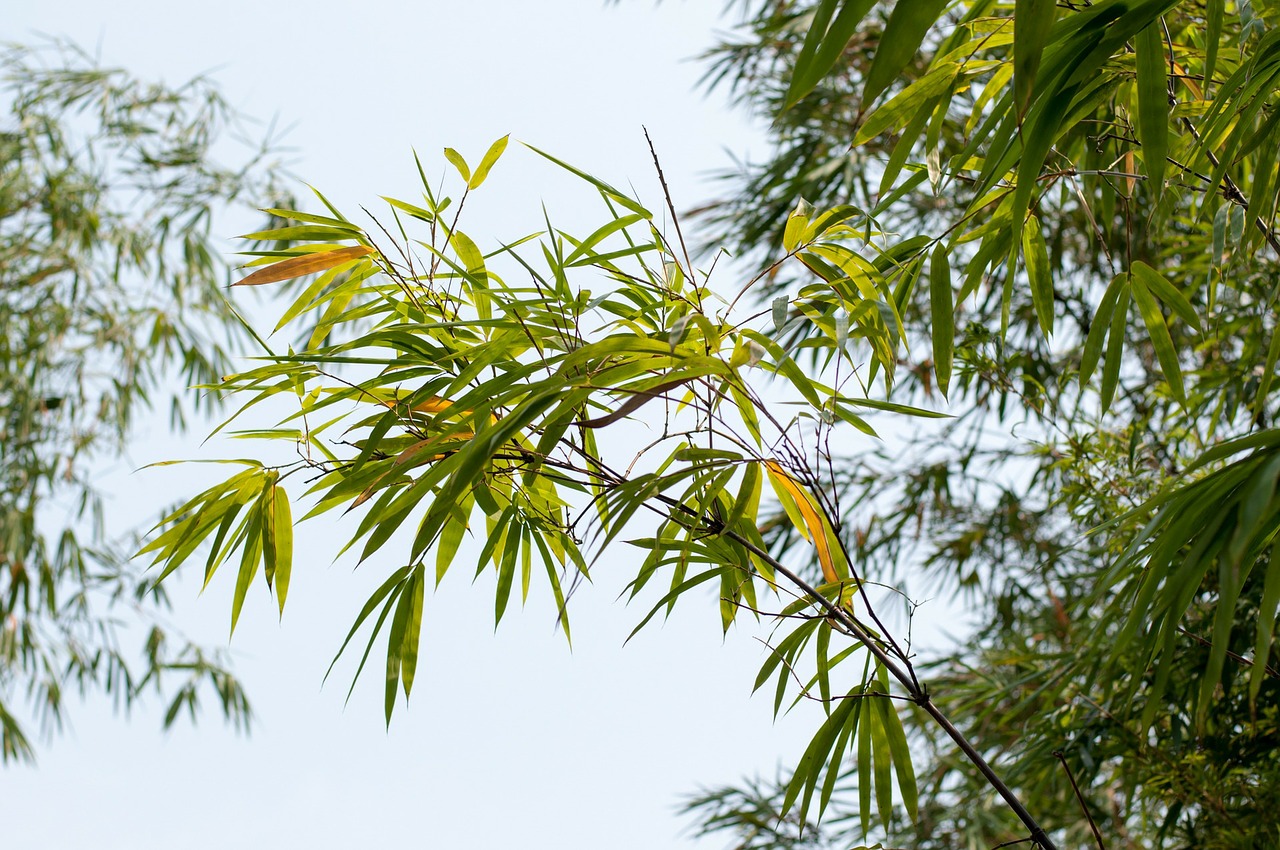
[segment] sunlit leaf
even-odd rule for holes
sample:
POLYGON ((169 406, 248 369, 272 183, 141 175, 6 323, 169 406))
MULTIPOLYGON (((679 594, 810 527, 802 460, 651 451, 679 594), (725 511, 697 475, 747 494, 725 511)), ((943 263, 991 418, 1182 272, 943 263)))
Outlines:
POLYGON ((238 281, 234 285, 259 285, 287 280, 318 272, 324 271, 374 253, 372 248, 361 245, 341 248, 299 256, 280 261, 257 271, 238 281))

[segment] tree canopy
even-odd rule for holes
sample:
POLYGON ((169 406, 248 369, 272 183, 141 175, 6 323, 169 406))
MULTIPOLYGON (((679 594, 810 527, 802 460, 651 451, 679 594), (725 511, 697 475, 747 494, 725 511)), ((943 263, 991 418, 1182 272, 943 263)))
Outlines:
POLYGON ((773 624, 772 650, 755 684, 772 689, 777 709, 816 698, 826 711, 809 747, 778 781, 709 791, 691 803, 707 831, 730 830, 742 848, 887 842, 900 846, 1254 846, 1276 841, 1278 668, 1274 645, 1280 566, 1271 559, 1280 513, 1273 377, 1280 348, 1276 317, 1277 12, 1266 3, 1095 2, 749 2, 741 38, 713 50, 710 78, 773 121, 774 155, 731 176, 727 197, 703 210, 703 233, 749 259, 759 272, 730 286, 716 277, 717 255, 687 243, 691 222, 536 150, 582 182, 602 211, 595 231, 570 235, 545 220, 535 233, 488 239, 463 230, 465 206, 507 149, 503 138, 477 160, 446 148, 450 181, 435 185, 420 162, 420 194, 359 225, 325 202, 327 215, 276 210, 285 226, 257 233, 247 287, 314 275, 279 321, 308 325, 295 347, 263 347, 257 363, 215 384, 251 418, 263 403, 288 407, 280 421, 251 421, 238 435, 277 443, 177 510, 143 549, 164 576, 197 559, 208 581, 228 562, 235 581, 232 626, 259 575, 284 609, 292 567, 294 502, 306 499, 306 517, 352 512, 348 549, 387 575, 341 643, 358 653, 356 677, 381 642, 387 719, 414 685, 426 588, 466 555, 495 590, 495 620, 541 580, 568 637, 570 591, 600 567, 599 554, 632 543, 629 594, 647 605, 638 629, 674 605, 713 601, 725 630, 742 615, 773 624), (959 593, 979 628, 944 658, 918 659, 897 611, 913 612, 918 588, 959 593))
MULTIPOLYGON (((139 81, 120 70, 103 68, 70 45, 52 42, 36 47, 8 46, 0 56, 0 279, 0 604, 0 761, 33 753, 13 700, 26 696, 50 731, 61 726, 67 693, 103 690, 124 707, 149 690, 166 694, 168 723, 195 704, 206 684, 231 721, 248 722, 248 702, 217 652, 194 645, 163 622, 164 597, 128 562, 138 536, 104 526, 103 495, 95 483, 102 461, 118 454, 134 423, 166 402, 166 386, 208 382, 223 374, 243 332, 223 292, 228 268, 210 234, 217 214, 231 205, 260 206, 270 186, 269 147, 243 147, 236 165, 219 164, 214 148, 236 152, 228 143, 246 129, 209 80, 198 79, 176 89, 139 81)), ((210 398, 181 391, 168 398, 170 425, 181 428, 189 411, 205 412, 210 398)))

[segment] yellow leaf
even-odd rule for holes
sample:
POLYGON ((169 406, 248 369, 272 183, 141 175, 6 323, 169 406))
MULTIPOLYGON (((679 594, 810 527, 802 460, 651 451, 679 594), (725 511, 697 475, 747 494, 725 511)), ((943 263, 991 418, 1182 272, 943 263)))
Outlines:
POLYGON ((806 492, 800 486, 777 462, 772 460, 765 462, 766 470, 773 484, 792 498, 807 527, 808 535, 817 548, 819 559, 824 579, 829 583, 835 583, 840 581, 827 532, 826 523, 806 492))
POLYGON ((288 280, 332 268, 341 264, 373 253, 374 249, 367 246, 359 245, 293 257, 273 264, 251 274, 232 285, 258 285, 288 280))

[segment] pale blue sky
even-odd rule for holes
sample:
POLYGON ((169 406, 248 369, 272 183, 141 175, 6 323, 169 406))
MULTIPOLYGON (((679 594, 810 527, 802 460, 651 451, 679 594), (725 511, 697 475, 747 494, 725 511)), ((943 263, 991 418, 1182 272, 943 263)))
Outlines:
MULTIPOLYGON (((715 602, 678 609, 671 621, 621 646, 642 611, 613 601, 631 564, 602 562, 599 583, 576 599, 574 652, 568 652, 543 606, 508 617, 495 635, 490 588, 460 567, 428 602, 422 663, 412 705, 383 730, 378 682, 362 683, 344 711, 345 678, 319 686, 330 657, 379 572, 330 563, 336 535, 310 527, 299 544, 289 608, 279 624, 264 593, 253 595, 232 646, 259 718, 252 738, 236 737, 209 714, 199 727, 161 735, 157 711, 145 709, 126 722, 98 700, 74 711, 72 733, 41 747, 39 767, 0 771, 3 846, 8 848, 158 848, 416 846, 450 848, 691 848, 673 811, 680 794, 797 759, 813 726, 813 711, 773 724, 768 697, 747 698, 764 648, 741 629, 722 641, 715 602)), ((760 145, 758 132, 716 98, 693 91, 703 66, 689 59, 711 44, 721 4, 627 2, 612 8, 593 2, 252 3, 56 2, 8 4, 2 37, 26 40, 37 32, 71 37, 112 64, 175 82, 211 70, 232 102, 247 113, 291 125, 292 170, 346 209, 415 190, 411 146, 438 168, 446 144, 473 155, 508 131, 619 185, 633 184, 657 208, 656 183, 640 127, 648 125, 678 204, 692 207, 712 191, 701 175, 760 145)), ((507 235, 538 221, 543 199, 559 223, 590 222, 556 170, 513 148, 475 203, 469 233, 507 235)), ((146 522, 167 501, 199 487, 199 472, 132 473, 145 462, 189 455, 188 438, 171 438, 160 418, 132 444, 129 458, 103 471, 121 522, 146 522)), ((207 641, 225 640, 230 586, 222 582, 200 599, 189 582, 175 586, 175 621, 207 641)))

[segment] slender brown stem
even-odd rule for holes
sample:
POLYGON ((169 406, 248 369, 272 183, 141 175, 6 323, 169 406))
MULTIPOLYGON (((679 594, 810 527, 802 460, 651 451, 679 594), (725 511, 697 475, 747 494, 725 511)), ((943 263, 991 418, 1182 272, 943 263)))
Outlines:
POLYGON ((1054 751, 1052 755, 1060 761, 1072 786, 1075 795, 1094 835, 1095 840, 1100 850, 1106 850, 1102 835, 1090 813, 1087 805, 1074 776, 1064 755, 1061 751, 1054 751))

